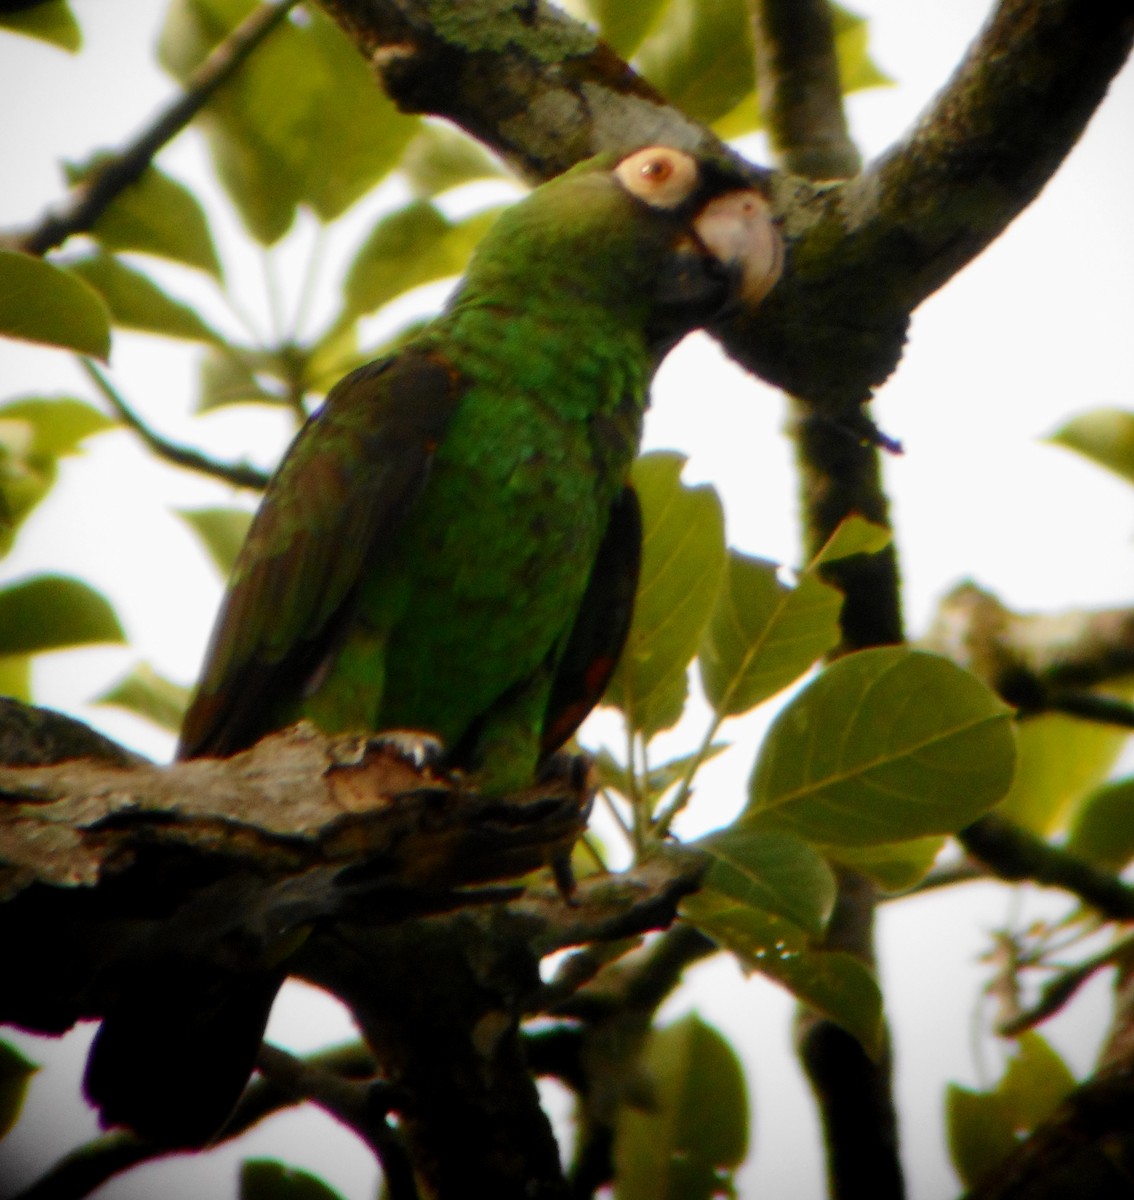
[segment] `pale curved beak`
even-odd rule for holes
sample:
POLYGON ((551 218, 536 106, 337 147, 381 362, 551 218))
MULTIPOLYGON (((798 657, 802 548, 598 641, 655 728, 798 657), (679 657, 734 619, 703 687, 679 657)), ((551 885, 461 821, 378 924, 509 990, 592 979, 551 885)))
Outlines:
POLYGON ((736 298, 743 307, 756 306, 771 290, 781 275, 784 255, 783 243, 766 201, 757 191, 740 190, 725 193, 711 200, 694 219, 693 226, 698 238, 720 263, 739 272, 740 281, 736 298))

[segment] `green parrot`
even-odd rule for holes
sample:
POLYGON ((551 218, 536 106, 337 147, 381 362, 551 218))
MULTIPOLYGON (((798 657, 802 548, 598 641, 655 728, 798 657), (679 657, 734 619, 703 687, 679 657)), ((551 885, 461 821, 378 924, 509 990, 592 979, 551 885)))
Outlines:
MULTIPOLYGON (((506 211, 483 240, 445 311, 389 356, 356 370, 338 383, 298 436, 271 482, 240 553, 181 735, 179 757, 228 756, 302 717, 326 731, 422 730, 440 740, 447 766, 462 768, 481 790, 502 795, 525 786, 601 697, 628 630, 641 548, 640 518, 628 476, 639 442, 650 380, 663 355, 688 331, 762 298, 780 274, 780 242, 762 197, 728 164, 657 145, 624 156, 601 154, 552 180, 506 211)), ((275 984, 230 989, 233 1036, 222 1095, 212 1095, 213 1051, 192 1036, 164 1070, 177 1078, 180 1095, 164 1107, 151 1074, 157 1019, 134 1008, 129 1022, 108 1016, 93 1049, 85 1085, 108 1122, 127 1123, 162 1141, 201 1140, 222 1122, 251 1070, 275 984), (206 1114, 187 1122, 189 1106, 206 1114)))

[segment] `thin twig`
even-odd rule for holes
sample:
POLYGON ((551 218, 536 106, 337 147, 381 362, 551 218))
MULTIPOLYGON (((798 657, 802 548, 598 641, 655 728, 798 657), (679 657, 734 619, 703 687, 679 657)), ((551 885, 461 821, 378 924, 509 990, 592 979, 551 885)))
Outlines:
POLYGON ((39 256, 58 246, 73 234, 89 231, 116 197, 142 176, 159 150, 185 128, 225 82, 229 80, 261 42, 286 19, 299 0, 281 0, 260 5, 215 48, 190 76, 184 94, 167 107, 142 133, 76 187, 58 212, 51 212, 36 226, 12 239, 13 247, 39 256))
POLYGON ((172 442, 154 431, 133 411, 103 373, 90 359, 83 357, 78 360, 85 371, 125 425, 132 429, 153 452, 163 459, 183 468, 218 479, 238 487, 263 491, 266 487, 271 475, 246 463, 225 464, 214 460, 195 449, 172 442))

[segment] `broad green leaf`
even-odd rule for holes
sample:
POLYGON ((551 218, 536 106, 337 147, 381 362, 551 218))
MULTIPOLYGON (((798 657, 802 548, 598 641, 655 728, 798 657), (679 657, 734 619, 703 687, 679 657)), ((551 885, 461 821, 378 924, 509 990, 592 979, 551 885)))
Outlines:
MULTIPOLYGON (((196 197, 186 186, 152 166, 134 183, 119 193, 93 226, 92 234, 105 249, 112 251, 134 251, 147 253, 198 268, 220 278, 221 268, 204 211, 196 197)), ((89 163, 67 169, 68 178, 72 185, 88 178, 102 167, 110 156, 100 155, 89 163)))
POLYGON ((57 458, 75 451, 84 437, 114 426, 115 422, 83 402, 69 398, 28 397, 12 401, 0 407, 0 557, 8 551, 21 523, 51 488, 57 476, 57 458))
POLYGON ((219 337, 191 307, 172 298, 147 276, 108 254, 100 252, 69 263, 72 271, 103 296, 115 326, 177 338, 202 341, 220 341, 219 337))
POLYGON ((601 36, 622 58, 629 59, 640 44, 661 10, 666 6, 668 0, 586 0, 585 7, 598 28, 601 36))
POLYGON ((699 664, 704 691, 715 711, 723 717, 744 713, 797 680, 827 650, 839 642, 839 618, 843 600, 842 592, 807 573, 794 588, 779 581, 776 564, 731 550, 728 555, 718 598, 699 649, 699 664))
POLYGON ((872 1057, 881 1053, 883 1032, 881 993, 876 978, 866 966, 846 953, 809 949, 805 931, 795 923, 770 912, 738 904, 722 894, 703 889, 682 901, 680 913, 725 949, 735 954, 744 968, 762 973, 788 989, 792 994, 854 1035, 872 1057))
POLYGON ((808 566, 808 571, 812 571, 822 565, 857 555, 876 553, 891 543, 892 535, 889 529, 869 521, 854 513, 842 521, 808 566))
POLYGON ((106 642, 123 643, 126 639, 111 605, 101 594, 79 580, 59 575, 41 575, 12 584, 0 590, 0 656, 31 654, 67 647, 106 642))
POLYGON ((947 1138, 953 1166, 966 1187, 974 1187, 1001 1163, 1016 1147, 1018 1143, 1000 1096, 993 1093, 979 1092, 949 1083, 946 1092, 946 1120, 947 1138))
POLYGON ((201 358, 197 412, 205 412, 226 405, 246 403, 262 403, 277 405, 285 402, 281 392, 268 390, 257 377, 258 373, 273 374, 268 366, 268 355, 262 352, 231 345, 219 347, 209 346, 201 358))
POLYGON ((1018 722, 1018 766, 1015 780, 1000 809, 1001 814, 1013 822, 1042 836, 1049 836, 1064 829, 1080 802, 1105 780, 1110 773, 1128 737, 1125 731, 1052 713, 1018 722))
POLYGON ((73 274, 45 260, 22 253, 0 249, 0 335, 63 348, 106 360, 110 346, 110 315, 100 293, 73 274))
MULTIPOLYGON (((252 234, 264 244, 272 244, 289 229, 299 205, 307 205, 325 222, 339 216, 396 165, 401 154, 419 126, 419 119, 400 113, 373 79, 365 61, 338 27, 316 9, 306 8, 281 23, 206 108, 202 122, 219 175, 252 234)), ((176 0, 169 10, 158 50, 162 64, 184 83, 208 53, 254 7, 253 0, 176 0)))
POLYGON ((345 314, 351 319, 375 310, 413 287, 462 273, 473 249, 499 214, 498 207, 453 223, 428 201, 418 200, 380 220, 354 259, 344 283, 345 314))
POLYGON ((654 24, 635 56, 643 74, 672 104, 694 119, 708 124, 731 112, 755 86, 753 45, 749 12, 745 0, 670 0, 663 19, 654 24))
POLYGON ((29 1061, 6 1041, 0 1041, 0 1140, 7 1134, 19 1118, 31 1076, 39 1069, 37 1065, 29 1061))
POLYGON ((1076 416, 1049 438, 1054 443, 1073 450, 1116 473, 1129 482, 1134 483, 1134 411, 1103 407, 1076 416))
POLYGON ((93 702, 119 707, 148 719, 160 727, 173 732, 178 732, 190 698, 190 690, 163 677, 148 664, 143 662, 137 665, 129 675, 95 698, 93 702))
POLYGON ((23 35, 47 42, 72 53, 77 52, 82 46, 81 30, 65 0, 41 0, 40 3, 0 10, 0 30, 23 35))
POLYGON ((993 807, 1005 794, 1012 780, 1016 755, 1010 710, 974 676, 945 659, 902 647, 885 647, 852 654, 829 666, 780 713, 766 736, 752 779, 747 819, 790 830, 812 841, 837 844, 868 845, 956 831, 993 807))
POLYGON ((668 1026, 652 1032, 645 1046, 641 1064, 654 1089, 650 1108, 620 1108, 614 1150, 617 1200, 707 1200, 729 1189, 733 1171, 744 1161, 748 1144, 748 1102, 743 1069, 727 1040, 693 1013, 668 1026))
POLYGON ((0 655, 0 696, 7 696, 26 703, 32 703, 31 672, 31 657, 27 655, 0 655))
POLYGON ((644 528, 641 571, 631 630, 604 702, 621 707, 633 729, 649 736, 675 723, 681 715, 687 688, 687 671, 715 602, 726 557, 722 508, 717 494, 708 484, 689 488, 679 481, 685 457, 672 451, 647 454, 634 463, 632 479, 642 507, 644 528))
POLYGON ((228 578, 252 520, 252 513, 244 509, 210 507, 210 508, 174 510, 189 526, 197 536, 223 578, 228 578))
POLYGON ((738 903, 786 917, 814 937, 820 935, 833 909, 836 891, 834 876, 824 860, 804 842, 793 835, 734 825, 699 840, 693 845, 710 855, 712 861, 701 885, 738 903))
POLYGON ((342 1200, 340 1194, 314 1175, 273 1160, 265 1159, 245 1159, 241 1166, 239 1200, 342 1200))
POLYGON ((1063 1100, 1076 1086, 1076 1080, 1063 1060, 1040 1034, 1032 1030, 1020 1036, 1014 1053, 997 1088, 1006 1118, 1017 1132, 1027 1133, 1053 1114, 1063 1100))
POLYGON ((817 848, 830 860, 853 869, 872 878, 884 892, 900 892, 913 887, 929 873, 946 842, 943 836, 932 836, 867 846, 822 846, 817 848))
POLYGON ((34 433, 28 451, 29 455, 55 458, 76 452, 80 442, 94 434, 116 428, 116 422, 84 401, 70 397, 28 397, 12 400, 0 406, 0 421, 13 420, 27 422, 34 433))
POLYGON ((1080 807, 1069 834, 1066 847, 1069 852, 1110 870, 1119 871, 1134 858, 1134 779, 1129 777, 1105 785, 1093 792, 1080 807))
POLYGON ((504 171, 477 141, 450 126, 424 120, 402 156, 400 167, 418 198, 427 199, 475 180, 507 177, 504 171))

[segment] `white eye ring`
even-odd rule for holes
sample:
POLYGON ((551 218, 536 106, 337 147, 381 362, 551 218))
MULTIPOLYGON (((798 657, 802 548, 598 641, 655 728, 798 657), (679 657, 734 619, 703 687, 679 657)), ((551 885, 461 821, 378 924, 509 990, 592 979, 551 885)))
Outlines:
POLYGON ((621 161, 613 173, 625 189, 632 195, 653 207, 661 209, 674 209, 692 195, 699 181, 700 172, 696 160, 684 152, 667 147, 655 146, 638 151, 621 161))

